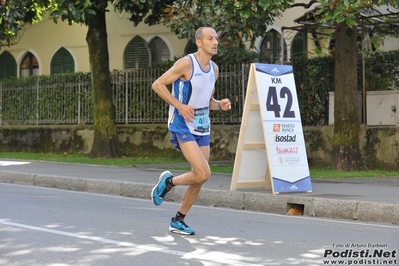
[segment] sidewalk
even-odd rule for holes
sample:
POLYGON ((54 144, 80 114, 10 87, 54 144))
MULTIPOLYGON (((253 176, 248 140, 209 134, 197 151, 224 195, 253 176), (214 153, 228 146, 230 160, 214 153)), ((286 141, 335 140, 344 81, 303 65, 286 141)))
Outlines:
MULTIPOLYGON (((282 214, 286 214, 288 210, 294 207, 302 210, 304 216, 333 218, 399 224, 399 178, 367 178, 345 179, 312 179, 313 192, 307 193, 294 193, 273 195, 271 190, 257 189, 240 189, 236 191, 230 191, 231 174, 223 174, 213 173, 211 178, 204 184, 196 205, 200 205, 248 210, 282 214)), ((9 161, 20 162, 23 161, 0 159, 0 182, 24 184, 72 190, 122 195, 123 196, 149 199, 152 188, 158 182, 159 174, 168 168, 161 165, 156 166, 152 165, 132 167, 113 167, 90 165, 45 162, 33 161, 27 164, 3 166, 9 161)), ((186 187, 175 187, 167 196, 165 200, 170 201, 180 202, 186 187)), ((175 175, 182 171, 172 171, 175 175)))

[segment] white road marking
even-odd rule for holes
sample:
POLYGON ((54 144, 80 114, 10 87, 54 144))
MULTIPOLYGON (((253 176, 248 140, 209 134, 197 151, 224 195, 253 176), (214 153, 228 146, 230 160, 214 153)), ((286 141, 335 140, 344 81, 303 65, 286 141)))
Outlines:
POLYGON ((0 166, 4 166, 19 165, 28 164, 31 162, 27 162, 13 161, 0 161, 0 166))
MULTIPOLYGON (((17 223, 0 220, 0 224, 8 226, 16 227, 21 228, 48 233, 70 237, 98 242, 120 246, 133 248, 144 251, 149 252, 156 252, 165 253, 171 255, 175 255, 180 257, 184 259, 193 260, 193 259, 200 260, 204 260, 216 262, 225 264, 229 265, 244 266, 260 266, 260 264, 253 264, 231 259, 225 258, 219 253, 215 254, 207 253, 202 253, 198 254, 196 251, 190 252, 183 252, 175 250, 168 249, 167 247, 151 245, 141 245, 128 242, 123 242, 99 237, 83 235, 79 234, 62 231, 40 227, 17 223)), ((232 255, 227 253, 223 255, 227 257, 232 255)))

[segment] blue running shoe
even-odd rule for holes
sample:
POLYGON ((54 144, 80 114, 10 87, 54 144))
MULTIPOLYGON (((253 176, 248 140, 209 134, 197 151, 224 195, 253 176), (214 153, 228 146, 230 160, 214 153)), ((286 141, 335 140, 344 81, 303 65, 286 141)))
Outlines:
POLYGON ((184 221, 175 221, 174 218, 172 218, 170 223, 169 230, 174 233, 185 235, 195 235, 195 231, 186 224, 185 223, 184 221))
POLYGON ((167 191, 165 180, 170 177, 172 177, 172 175, 169 171, 164 171, 160 176, 159 178, 159 182, 154 187, 152 190, 151 196, 153 203, 157 206, 161 205, 162 201, 163 203, 164 198, 169 191, 168 189, 167 191))

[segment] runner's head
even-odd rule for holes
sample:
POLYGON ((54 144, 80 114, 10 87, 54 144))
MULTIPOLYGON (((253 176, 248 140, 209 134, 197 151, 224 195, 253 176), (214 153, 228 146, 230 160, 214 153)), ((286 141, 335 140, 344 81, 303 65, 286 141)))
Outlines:
POLYGON ((195 36, 196 42, 198 49, 212 56, 217 54, 218 38, 216 31, 213 28, 209 27, 200 27, 196 32, 195 36))

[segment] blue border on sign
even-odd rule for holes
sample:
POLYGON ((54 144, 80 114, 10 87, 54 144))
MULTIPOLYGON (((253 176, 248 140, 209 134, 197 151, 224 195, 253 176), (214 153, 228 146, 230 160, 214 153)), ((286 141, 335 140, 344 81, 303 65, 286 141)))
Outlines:
POLYGON ((307 176, 302 179, 292 183, 290 182, 284 181, 274 177, 272 179, 273 184, 274 192, 280 192, 278 193, 287 192, 305 192, 312 191, 311 179, 310 176, 307 176))
POLYGON ((260 72, 268 74, 274 76, 280 76, 293 73, 293 67, 290 65, 281 65, 265 64, 255 63, 256 70, 260 72))

